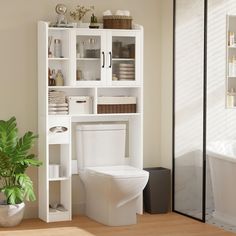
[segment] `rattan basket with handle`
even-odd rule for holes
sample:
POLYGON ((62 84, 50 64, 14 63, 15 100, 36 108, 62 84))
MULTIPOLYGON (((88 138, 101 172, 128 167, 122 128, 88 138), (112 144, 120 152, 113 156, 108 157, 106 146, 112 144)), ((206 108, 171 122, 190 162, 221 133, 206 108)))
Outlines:
POLYGON ((132 29, 132 17, 130 16, 120 16, 117 15, 113 16, 103 16, 103 28, 108 29, 132 29))

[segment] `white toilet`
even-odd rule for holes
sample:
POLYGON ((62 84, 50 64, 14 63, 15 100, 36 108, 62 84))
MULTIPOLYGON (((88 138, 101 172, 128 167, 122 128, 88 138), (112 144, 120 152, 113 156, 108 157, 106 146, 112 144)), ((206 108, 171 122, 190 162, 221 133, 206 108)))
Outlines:
POLYGON ((86 195, 86 215, 92 219, 106 225, 113 226, 136 224, 137 200, 147 183, 149 175, 146 171, 125 165, 125 142, 126 128, 125 124, 91 124, 89 125, 78 125, 76 128, 76 134, 77 156, 79 172, 80 176, 85 187, 86 195))

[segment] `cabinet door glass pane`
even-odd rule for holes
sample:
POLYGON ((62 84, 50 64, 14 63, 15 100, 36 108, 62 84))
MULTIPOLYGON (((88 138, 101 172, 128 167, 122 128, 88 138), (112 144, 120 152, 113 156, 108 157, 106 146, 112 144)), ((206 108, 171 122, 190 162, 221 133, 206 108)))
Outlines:
POLYGON ((99 36, 86 36, 82 35, 84 36, 77 36, 76 41, 76 56, 77 60, 76 77, 76 81, 100 81, 101 79, 101 37, 99 36))
POLYGON ((122 37, 118 36, 120 37, 112 37, 112 80, 114 81, 118 80, 119 81, 134 81, 135 79, 135 37, 122 37))

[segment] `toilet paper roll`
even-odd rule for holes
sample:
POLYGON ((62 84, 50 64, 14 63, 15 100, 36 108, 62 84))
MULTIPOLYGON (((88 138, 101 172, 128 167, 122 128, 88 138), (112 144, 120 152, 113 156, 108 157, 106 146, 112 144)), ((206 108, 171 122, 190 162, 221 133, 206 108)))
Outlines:
POLYGON ((60 176, 60 165, 54 165, 53 171, 54 173, 54 178, 59 178, 60 176))
POLYGON ((60 165, 56 164, 50 164, 49 167, 49 177, 50 179, 59 178, 60 176, 60 165))
POLYGON ((49 177, 50 179, 54 178, 54 166, 50 164, 49 167, 49 177))

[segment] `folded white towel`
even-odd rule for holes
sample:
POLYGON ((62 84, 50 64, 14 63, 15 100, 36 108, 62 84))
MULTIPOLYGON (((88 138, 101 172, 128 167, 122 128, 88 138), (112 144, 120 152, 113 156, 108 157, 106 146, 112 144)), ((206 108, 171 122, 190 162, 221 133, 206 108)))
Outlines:
POLYGON ((55 112, 51 111, 50 110, 49 115, 67 115, 68 113, 69 112, 65 112, 63 111, 64 112, 59 111, 55 112))

